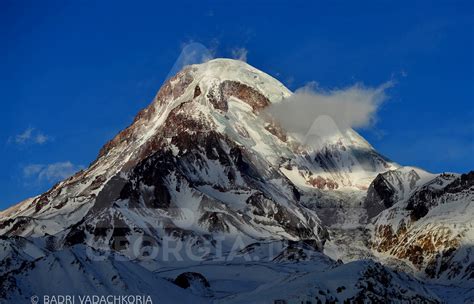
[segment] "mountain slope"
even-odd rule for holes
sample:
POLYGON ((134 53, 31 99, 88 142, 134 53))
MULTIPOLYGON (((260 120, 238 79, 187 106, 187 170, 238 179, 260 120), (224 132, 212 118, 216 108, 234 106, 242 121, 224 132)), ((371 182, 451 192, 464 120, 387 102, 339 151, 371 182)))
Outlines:
POLYGON ((451 174, 429 175, 418 170, 406 168, 401 170, 387 172, 375 179, 370 189, 377 189, 381 195, 378 203, 373 200, 375 196, 367 195, 367 204, 371 206, 387 202, 393 202, 392 206, 380 213, 375 219, 372 246, 378 252, 387 253, 400 259, 408 261, 426 277, 433 279, 455 280, 472 284, 474 277, 474 220, 473 216, 474 188, 474 170, 467 174, 451 174), (375 185, 384 183, 384 187, 375 185), (420 174, 426 178, 419 178, 420 174), (399 179, 392 179, 393 175, 399 179))
POLYGON ((49 291, 37 279, 49 268, 60 278, 55 285, 70 277, 79 280, 87 292, 96 289, 104 293, 116 293, 125 285, 131 293, 141 288, 135 283, 143 278, 150 281, 144 288, 154 295, 153 281, 161 291, 170 288, 170 297, 179 297, 181 292, 162 279, 174 280, 178 275, 193 288, 182 296, 186 299, 194 292, 199 300, 207 299, 242 302, 247 298, 258 300, 262 294, 270 293, 290 299, 303 299, 278 290, 289 284, 297 291, 307 288, 312 291, 304 295, 331 301, 338 298, 350 301, 395 297, 401 301, 439 301, 438 297, 410 275, 399 274, 379 264, 354 260, 366 258, 384 260, 384 255, 403 261, 409 260, 414 269, 425 271, 430 278, 445 278, 468 284, 472 278, 471 248, 472 226, 468 215, 472 208, 472 175, 434 175, 415 168, 401 167, 381 155, 353 129, 340 130, 328 116, 317 117, 308 132, 305 142, 282 129, 266 109, 290 96, 291 92, 275 79, 243 62, 218 58, 205 63, 186 67, 163 85, 150 105, 139 113, 132 124, 103 146, 97 158, 88 168, 57 184, 45 193, 22 202, 0 213, 1 256, 0 273, 3 277, 3 298, 17 299, 36 290, 49 291), (214 270, 223 265, 235 267, 243 279, 222 295, 212 287, 213 273, 206 274, 211 280, 211 286, 197 273, 182 274, 193 268, 211 262, 214 270), (276 282, 252 283, 252 277, 241 270, 253 265, 283 271, 282 265, 290 265, 287 273, 276 282), (356 288, 345 291, 324 281, 326 275, 356 288), (446 230, 433 247, 425 248, 417 243, 446 230), (98 265, 97 281, 89 276, 98 265), (104 256, 103 263, 95 264, 94 259, 104 256), (356 271, 356 275, 345 278, 348 271, 356 271), (341 266, 340 258, 353 264, 341 266), (108 283, 113 275, 117 276, 116 282, 108 283), (163 276, 166 272, 173 273, 174 277, 163 276))
POLYGON ((0 225, 1 234, 28 236, 54 235, 68 245, 85 242, 97 248, 111 247, 115 239, 125 237, 127 246, 145 237, 157 241, 164 236, 190 240, 194 243, 212 239, 212 234, 224 234, 228 240, 239 237, 248 243, 260 238, 317 239, 323 244, 327 234, 315 213, 300 204, 297 185, 302 183, 311 188, 327 188, 330 182, 342 187, 350 185, 351 147, 363 148, 368 152, 364 157, 383 164, 365 172, 366 177, 375 176, 383 168, 392 166, 352 130, 317 151, 300 146, 273 121, 259 111, 291 94, 280 82, 240 61, 219 59, 186 68, 164 84, 151 105, 138 114, 133 124, 119 134, 102 148, 98 158, 89 168, 60 183, 44 194, 3 215, 0 225), (315 183, 315 178, 325 181, 315 183))
MULTIPOLYGON (((13 240, 0 240, 0 246, 7 246, 12 250, 23 253, 21 257, 15 254, 11 254, 11 261, 16 261, 16 267, 9 266, 9 271, 0 274, 0 299, 5 300, 9 303, 20 303, 30 300, 31 295, 38 295, 42 300, 43 295, 84 295, 139 295, 144 303, 148 296, 156 302, 163 303, 172 303, 179 298, 182 303, 208 303, 204 299, 200 299, 134 262, 123 262, 123 257, 112 254, 106 258, 91 249, 81 245, 71 247, 67 250, 51 251, 41 249, 21 238, 13 240), (92 259, 94 255, 101 256, 101 259, 92 259), (49 279, 44 279, 47 273, 49 279)), ((80 302, 77 297, 75 302, 80 302)), ((6 259, 2 259, 4 264, 6 259)))

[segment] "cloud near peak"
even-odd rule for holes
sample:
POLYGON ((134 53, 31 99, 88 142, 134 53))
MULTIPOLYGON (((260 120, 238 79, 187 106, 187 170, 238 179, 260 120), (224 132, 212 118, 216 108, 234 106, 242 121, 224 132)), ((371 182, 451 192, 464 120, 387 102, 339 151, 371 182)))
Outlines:
POLYGON ((168 74, 167 79, 175 75, 186 66, 189 65, 202 63, 210 60, 214 58, 214 51, 204 46, 203 44, 195 42, 190 42, 183 45, 181 52, 168 74))
POLYGON ((389 81, 377 87, 367 87, 361 84, 356 84, 346 88, 328 91, 321 90, 313 82, 297 90, 294 94, 280 102, 272 104, 266 111, 277 120, 286 131, 304 136, 309 130, 315 120, 322 116, 331 118, 340 131, 350 128, 364 128, 372 126, 376 122, 377 116, 377 112, 383 102, 387 100, 386 90, 394 85, 394 81, 389 81))
POLYGON ((232 58, 242 61, 247 62, 247 60, 248 50, 245 48, 235 48, 231 50, 232 56, 232 58))
POLYGON ((82 166, 75 165, 69 161, 59 162, 48 164, 32 164, 28 165, 23 168, 23 174, 25 178, 31 178, 35 179, 39 182, 55 182, 66 179, 71 176, 82 168, 82 166))

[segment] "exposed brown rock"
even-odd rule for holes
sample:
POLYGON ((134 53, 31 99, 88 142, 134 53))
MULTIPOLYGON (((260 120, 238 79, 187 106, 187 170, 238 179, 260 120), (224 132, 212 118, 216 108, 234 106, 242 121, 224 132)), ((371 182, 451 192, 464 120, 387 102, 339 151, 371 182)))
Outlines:
POLYGON ((227 104, 229 97, 234 97, 250 105, 255 113, 259 112, 261 110, 270 104, 269 99, 255 89, 251 87, 236 81, 227 80, 220 83, 218 88, 214 90, 209 92, 208 97, 214 108, 226 112, 228 109, 228 104, 227 104))
POLYGON ((272 123, 268 123, 265 127, 265 129, 278 138, 282 141, 285 142, 287 141, 287 136, 284 130, 275 122, 270 122, 272 123))
POLYGON ((319 189, 332 189, 330 190, 336 189, 339 187, 338 183, 333 180, 328 178, 324 178, 318 175, 316 178, 312 177, 312 176, 308 179, 307 183, 314 187, 318 188, 319 189))
POLYGON ((376 227, 375 234, 378 243, 373 244, 373 248, 380 252, 388 252, 398 258, 408 260, 420 270, 428 264, 428 272, 430 272, 429 265, 436 263, 439 256, 438 254, 448 248, 458 248, 460 245, 460 236, 453 235, 449 229, 445 229, 438 231, 429 231, 419 234, 413 234, 403 223, 395 233, 390 225, 380 225, 376 227))
POLYGON ((191 67, 184 69, 166 82, 160 89, 156 96, 155 101, 146 108, 140 111, 131 125, 117 135, 103 146, 99 152, 98 159, 105 155, 115 147, 124 142, 131 142, 132 136, 136 136, 135 129, 141 126, 145 122, 151 119, 155 113, 157 106, 162 106, 171 100, 175 99, 182 95, 186 89, 193 81, 192 72, 191 67))

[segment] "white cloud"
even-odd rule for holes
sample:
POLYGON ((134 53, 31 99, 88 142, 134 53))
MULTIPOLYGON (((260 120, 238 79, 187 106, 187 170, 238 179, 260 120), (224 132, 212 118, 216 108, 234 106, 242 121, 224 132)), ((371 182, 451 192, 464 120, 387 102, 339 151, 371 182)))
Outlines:
POLYGON ((81 169, 82 169, 82 166, 75 165, 69 161, 64 162, 60 162, 49 164, 32 164, 28 165, 23 168, 23 173, 24 177, 29 178, 34 178, 41 182, 47 181, 48 182, 56 182, 65 179, 69 177, 81 169))
POLYGON ((9 142, 13 142, 19 145, 32 144, 43 144, 50 140, 50 138, 41 132, 32 127, 28 128, 23 132, 9 139, 9 142))
POLYGON ((194 42, 190 42, 183 45, 181 53, 175 62, 168 75, 166 78, 167 79, 175 75, 187 65, 196 64, 202 63, 210 60, 214 58, 214 52, 210 49, 199 43, 194 42))
POLYGON ((44 165, 36 164, 30 164, 32 165, 25 166, 23 169, 23 173, 25 177, 30 177, 38 174, 44 167, 44 165))
POLYGON ((320 90, 314 82, 308 85, 295 91, 293 95, 279 103, 272 104, 266 112, 272 115, 281 125, 285 129, 289 132, 298 134, 304 136, 308 131, 318 117, 328 117, 332 119, 340 131, 349 128, 362 128, 371 126, 376 120, 377 111, 382 103, 387 99, 386 90, 393 86, 393 82, 389 81, 375 88, 366 87, 360 83, 347 88, 329 91, 320 90))
POLYGON ((38 144, 42 144, 48 141, 49 139, 49 137, 41 133, 39 133, 35 136, 34 141, 34 142, 38 144))
POLYGON ((30 140, 32 135, 33 129, 34 128, 29 128, 24 131, 24 132, 20 134, 15 136, 15 142, 18 144, 23 144, 30 140))
POLYGON ((248 50, 245 48, 235 48, 231 50, 232 54, 232 57, 235 59, 242 61, 247 62, 247 60, 248 50))

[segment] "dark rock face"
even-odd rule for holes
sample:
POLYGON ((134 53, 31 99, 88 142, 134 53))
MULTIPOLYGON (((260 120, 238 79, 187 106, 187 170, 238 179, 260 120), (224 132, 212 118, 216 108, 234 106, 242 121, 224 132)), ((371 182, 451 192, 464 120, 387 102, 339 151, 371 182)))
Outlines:
POLYGON ((175 278, 174 283, 178 286, 185 289, 190 287, 195 284, 200 285, 201 285, 206 288, 207 288, 211 287, 208 281, 202 274, 195 272, 186 272, 179 275, 175 278))
POLYGON ((201 95, 201 90, 199 86, 196 86, 194 92, 193 98, 195 98, 201 95))
POLYGON ((0 222, 0 229, 3 229, 7 227, 9 229, 7 234, 16 235, 21 234, 21 232, 25 229, 24 227, 32 221, 32 219, 28 217, 18 217, 14 219, 9 219, 0 222))
POLYGON ((383 175, 379 174, 374 180, 369 187, 365 201, 364 205, 365 204, 369 218, 372 218, 377 215, 382 211, 392 206, 395 202, 394 196, 396 192, 393 186, 388 183, 383 175))
POLYGON ((64 240, 64 244, 69 247, 78 244, 83 244, 86 240, 86 235, 84 231, 84 228, 79 225, 83 223, 82 221, 77 224, 70 227, 70 230, 66 236, 64 240))
POLYGON ((141 207, 154 209, 159 208, 163 209, 170 207, 170 194, 165 181, 167 175, 174 170, 174 159, 170 151, 166 151, 158 153, 142 162, 136 167, 133 170, 130 174, 127 182, 120 193, 120 199, 124 200, 129 199, 129 208, 137 208, 141 207))
POLYGON ((226 214, 217 212, 205 212, 201 217, 199 220, 199 224, 203 226, 208 226, 208 230, 211 232, 229 232, 229 227, 227 223, 228 221, 226 214))
POLYGON ((441 194, 437 191, 433 191, 433 189, 423 189, 415 194, 410 198, 406 207, 407 210, 411 210, 411 216, 412 220, 416 221, 423 217, 428 213, 431 202, 441 194))
POLYGON ((452 193, 459 193, 463 191, 470 191, 474 192, 474 171, 468 172, 470 173, 463 174, 445 187, 440 189, 435 188, 431 187, 425 187, 413 194, 409 199, 407 203, 406 209, 411 211, 411 217, 414 221, 418 220, 426 215, 429 211, 436 203, 437 199, 444 195, 452 193))
POLYGON ((120 198, 122 192, 128 181, 123 178, 119 176, 121 175, 116 175, 106 183, 102 190, 97 194, 96 202, 89 212, 89 214, 95 214, 103 210, 111 207, 114 201, 120 198))
POLYGON ((470 172, 461 175, 459 179, 457 179, 450 184, 444 190, 448 193, 458 193, 458 192, 472 188, 474 185, 474 171, 470 171, 470 172))
POLYGON ((421 178, 417 172, 413 169, 406 172, 397 170, 389 171, 378 175, 372 182, 368 189, 364 205, 365 205, 369 218, 373 218, 382 211, 389 208, 416 188, 417 183, 421 178))

